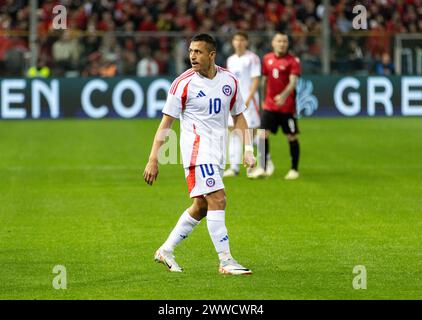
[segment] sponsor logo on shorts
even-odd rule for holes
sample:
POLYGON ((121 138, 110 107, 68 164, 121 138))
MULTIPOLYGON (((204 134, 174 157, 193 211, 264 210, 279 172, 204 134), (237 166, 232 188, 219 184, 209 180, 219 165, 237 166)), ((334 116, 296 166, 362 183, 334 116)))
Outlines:
POLYGON ((230 96, 232 93, 232 88, 228 85, 224 85, 222 89, 223 92, 226 96, 230 96))
POLYGON ((206 181, 206 185, 209 187, 213 187, 215 184, 215 180, 212 178, 208 178, 206 181))

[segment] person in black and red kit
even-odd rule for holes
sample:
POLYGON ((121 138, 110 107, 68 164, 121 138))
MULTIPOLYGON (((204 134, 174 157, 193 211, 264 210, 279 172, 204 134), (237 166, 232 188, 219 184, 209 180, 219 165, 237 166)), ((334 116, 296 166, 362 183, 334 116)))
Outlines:
POLYGON ((274 166, 269 155, 269 144, 268 137, 270 132, 276 134, 280 126, 290 145, 291 167, 284 179, 291 180, 299 178, 298 166, 300 149, 297 135, 299 131, 297 124, 296 113, 296 85, 301 72, 300 62, 298 58, 288 53, 289 41, 288 37, 285 33, 277 32, 272 39, 273 52, 266 54, 263 58, 262 70, 263 82, 262 87, 265 99, 263 103, 262 128, 265 129, 265 154, 260 155, 260 169, 255 170, 253 178, 268 176, 272 174, 274 170, 274 166))

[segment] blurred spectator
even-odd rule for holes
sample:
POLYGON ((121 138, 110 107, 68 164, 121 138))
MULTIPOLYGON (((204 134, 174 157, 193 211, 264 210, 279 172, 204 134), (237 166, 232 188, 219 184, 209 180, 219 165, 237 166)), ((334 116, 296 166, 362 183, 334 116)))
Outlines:
POLYGON ((107 33, 102 38, 102 43, 100 48, 99 49, 101 55, 105 60, 110 61, 118 61, 121 57, 121 48, 115 36, 111 34, 107 33))
MULTIPOLYGON (((9 37, 4 35, 0 35, 0 71, 5 69, 6 63, 5 64, 6 57, 6 53, 13 45, 12 41, 9 37)), ((0 14, 0 31, 10 29, 12 21, 12 18, 7 14, 0 14)))
POLYGON ((55 73, 62 75, 69 70, 73 70, 77 67, 77 63, 80 57, 81 49, 78 40, 72 37, 69 30, 65 30, 62 34, 59 40, 54 43, 52 49, 52 55, 55 61, 55 73))
POLYGON ((120 71, 119 73, 126 75, 136 75, 136 66, 138 58, 137 58, 135 45, 134 40, 131 39, 127 37, 123 46, 121 57, 120 71))
POLYGON ((95 33, 91 33, 93 34, 89 34, 81 39, 82 48, 83 52, 83 56, 87 58, 91 54, 99 50, 100 48, 101 43, 101 39, 100 37, 95 35, 95 33))
POLYGON ((149 48, 143 48, 142 52, 142 56, 143 56, 137 65, 137 76, 141 77, 146 76, 154 76, 159 74, 159 66, 157 62, 152 57, 149 48))
POLYGON ((132 44, 135 40, 134 34, 135 30, 135 26, 133 21, 127 20, 123 25, 122 31, 124 32, 124 35, 119 37, 117 40, 118 40, 120 46, 124 47, 125 45, 125 43, 132 42, 132 44))
POLYGON ((172 21, 172 17, 170 13, 161 13, 158 18, 157 25, 157 30, 162 31, 169 31, 174 30, 174 27, 172 21))
POLYGON ((393 63, 391 62, 391 58, 389 53, 388 52, 384 52, 381 57, 381 60, 376 62, 375 67, 375 73, 378 75, 391 75, 395 74, 395 71, 393 63))
POLYGON ((163 51, 155 51, 153 54, 153 58, 157 64, 158 66, 158 74, 159 74, 163 75, 167 73, 167 71, 169 68, 169 61, 170 59, 168 53, 163 51))
POLYGON ((337 16, 337 21, 336 23, 339 31, 343 33, 347 33, 347 32, 351 31, 352 27, 352 22, 348 19, 346 17, 344 12, 340 12, 338 18, 337 16))
POLYGON ((333 69, 341 73, 345 73, 349 68, 349 54, 350 52, 347 44, 345 41, 344 37, 343 37, 338 33, 336 33, 332 42, 332 52, 331 50, 333 65, 333 69))
POLYGON ((93 53, 88 57, 88 60, 83 71, 82 71, 81 75, 87 77, 95 77, 100 76, 100 63, 99 61, 101 57, 99 52, 98 51, 93 53))
POLYGON ((104 31, 111 31, 115 30, 115 22, 113 21, 113 17, 111 12, 106 12, 103 12, 101 19, 98 23, 96 27, 97 30, 104 31))
POLYGON ((147 8, 145 7, 144 6, 141 10, 142 17, 143 17, 139 25, 138 30, 139 31, 156 31, 157 29, 157 27, 152 17, 148 12, 147 8))
POLYGON ((360 46, 357 41, 353 39, 353 40, 349 41, 349 52, 350 66, 350 70, 354 70, 358 71, 364 69, 364 57, 363 52, 360 46))
POLYGON ((4 66, 5 74, 9 76, 19 76, 23 74, 25 70, 24 71, 25 59, 25 54, 28 50, 25 41, 18 37, 14 37, 10 39, 9 46, 6 51, 4 55, 4 66))
POLYGON ((36 77, 40 77, 45 78, 50 76, 51 72, 49 67, 48 67, 46 59, 44 57, 40 57, 38 60, 37 65, 29 68, 27 72, 27 77, 32 78, 36 77))
POLYGON ((117 65, 115 60, 111 58, 106 58, 108 59, 103 59, 102 63, 99 68, 99 75, 102 77, 112 77, 117 75, 117 65))
POLYGON ((297 19, 304 23, 308 18, 312 18, 316 20, 319 20, 319 18, 316 11, 316 7, 315 2, 311 1, 304 1, 304 3, 300 5, 296 15, 297 19))

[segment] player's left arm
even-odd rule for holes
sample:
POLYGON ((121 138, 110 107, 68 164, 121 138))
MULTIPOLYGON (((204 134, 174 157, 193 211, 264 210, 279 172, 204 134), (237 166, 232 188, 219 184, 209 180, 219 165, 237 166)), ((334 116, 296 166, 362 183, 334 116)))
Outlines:
POLYGON ((253 147, 252 140, 248 126, 247 122, 243 114, 243 112, 240 113, 236 115, 233 115, 234 127, 234 128, 239 130, 242 132, 244 144, 245 144, 244 161, 244 166, 252 168, 256 165, 256 161, 253 154, 253 147))
POLYGON ((289 82, 288 84, 282 92, 274 97, 274 100, 277 105, 283 105, 287 98, 296 88, 298 80, 298 76, 295 74, 290 74, 289 78, 289 82))

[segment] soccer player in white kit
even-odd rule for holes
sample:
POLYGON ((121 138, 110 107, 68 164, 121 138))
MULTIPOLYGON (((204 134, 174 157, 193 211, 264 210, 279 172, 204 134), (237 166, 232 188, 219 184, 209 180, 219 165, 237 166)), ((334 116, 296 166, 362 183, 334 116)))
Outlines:
MULTIPOLYGON (((259 57, 254 53, 248 49, 248 36, 245 32, 239 31, 233 36, 232 43, 235 52, 227 60, 227 69, 235 75, 239 80, 240 88, 240 92, 247 108, 243 114, 248 124, 248 128, 255 129, 260 128, 260 117, 258 89, 259 85, 259 79, 261 75, 261 65, 259 57)), ((239 173, 239 164, 241 163, 242 147, 241 137, 233 131, 230 135, 229 151, 230 167, 224 173, 224 177, 237 176, 239 173)), ((231 115, 229 118, 229 128, 233 129, 234 124, 231 115)))
POLYGON ((219 272, 225 274, 252 274, 251 270, 242 266, 231 256, 225 218, 226 197, 222 179, 225 162, 228 119, 230 113, 233 117, 234 127, 243 131, 245 144, 244 165, 248 167, 254 167, 256 162, 253 153, 253 147, 247 131, 248 127, 242 112, 246 109, 240 91, 238 79, 231 73, 225 69, 215 65, 216 47, 215 39, 206 34, 200 34, 192 38, 189 49, 189 55, 192 68, 186 71, 172 83, 163 112, 163 117, 154 139, 149 159, 144 172, 144 179, 151 186, 158 176, 158 152, 165 139, 167 133, 175 119, 180 118, 181 135, 180 144, 188 190, 193 201, 192 205, 183 213, 167 239, 154 255, 156 261, 165 264, 172 272, 182 272, 183 270, 176 262, 173 253, 176 246, 189 235, 193 228, 199 224, 202 218, 206 217, 208 230, 220 260, 219 272))

